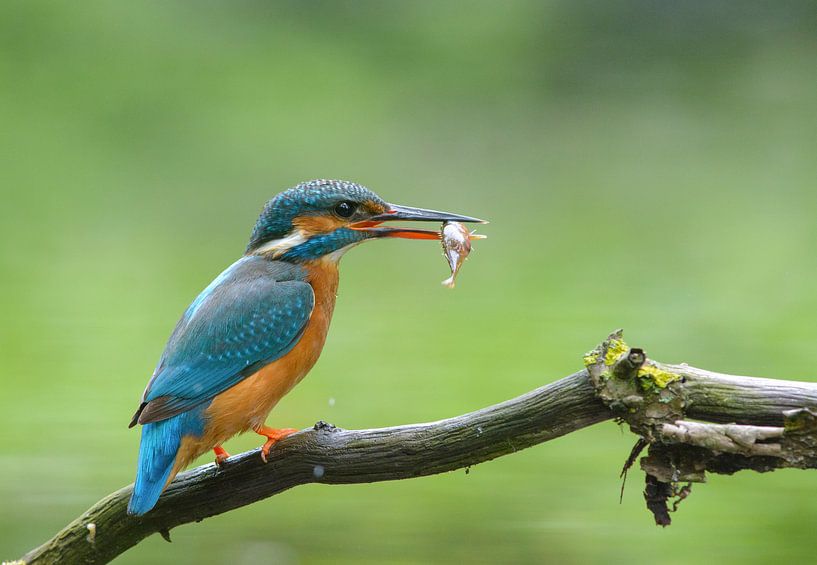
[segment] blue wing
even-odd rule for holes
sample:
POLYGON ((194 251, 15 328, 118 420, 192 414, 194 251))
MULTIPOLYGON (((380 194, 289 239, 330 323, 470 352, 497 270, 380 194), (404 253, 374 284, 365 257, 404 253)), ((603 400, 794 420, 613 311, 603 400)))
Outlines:
POLYGON ((200 294, 183 315, 170 338, 154 374, 145 391, 142 403, 131 425, 160 421, 198 406, 231 387, 264 366, 289 352, 300 339, 314 306, 314 292, 305 279, 305 271, 299 266, 252 256, 242 258, 227 269, 200 294))

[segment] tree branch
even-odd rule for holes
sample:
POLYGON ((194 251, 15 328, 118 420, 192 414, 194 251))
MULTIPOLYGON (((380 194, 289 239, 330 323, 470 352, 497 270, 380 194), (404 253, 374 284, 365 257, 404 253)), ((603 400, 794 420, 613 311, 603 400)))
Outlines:
POLYGON ((262 463, 257 449, 232 457, 221 468, 209 463, 179 475, 161 497, 155 509, 140 518, 125 515, 131 485, 102 499, 51 539, 22 558, 22 563, 106 563, 155 532, 169 539, 169 531, 178 525, 198 521, 266 498, 298 485, 311 483, 344 484, 394 480, 430 475, 467 467, 508 454, 612 418, 624 420, 651 450, 640 462, 647 475, 647 504, 663 526, 669 523, 667 500, 671 497, 685 498, 690 489, 676 485, 679 481, 702 480, 704 472, 733 472, 740 469, 770 470, 781 466, 812 468, 817 460, 817 418, 806 409, 817 410, 817 384, 721 375, 682 365, 664 365, 648 359, 642 350, 627 347, 618 331, 585 357, 586 369, 509 401, 460 416, 431 423, 366 430, 343 430, 321 422, 274 445, 268 465, 262 463), (709 437, 684 418, 743 425, 728 427, 709 426, 709 437), (775 426, 774 430, 750 428, 743 426, 775 426), (749 447, 726 449, 744 442, 749 447), (763 443, 767 435, 776 444, 763 443))

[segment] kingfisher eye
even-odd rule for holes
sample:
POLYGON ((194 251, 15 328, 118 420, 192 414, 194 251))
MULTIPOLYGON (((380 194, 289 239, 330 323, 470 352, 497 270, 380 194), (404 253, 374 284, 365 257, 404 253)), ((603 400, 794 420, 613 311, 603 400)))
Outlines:
POLYGON ((334 210, 337 215, 343 218, 348 218, 352 216, 357 208, 357 204, 353 202, 347 201, 342 201, 335 206, 334 210))

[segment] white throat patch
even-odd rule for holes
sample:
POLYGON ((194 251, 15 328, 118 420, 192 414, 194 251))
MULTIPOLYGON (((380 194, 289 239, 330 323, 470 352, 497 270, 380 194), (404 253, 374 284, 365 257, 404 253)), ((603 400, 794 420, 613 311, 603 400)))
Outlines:
POLYGON ((347 251, 363 242, 361 241, 357 241, 330 253, 324 256, 321 260, 328 261, 334 263, 338 263, 341 258, 347 251))

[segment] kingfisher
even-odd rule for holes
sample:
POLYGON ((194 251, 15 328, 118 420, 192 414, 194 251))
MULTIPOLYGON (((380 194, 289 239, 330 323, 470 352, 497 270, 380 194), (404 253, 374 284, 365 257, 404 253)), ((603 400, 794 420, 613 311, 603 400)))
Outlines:
POLYGON ((352 182, 336 180, 312 180, 286 190, 269 200, 258 218, 243 256, 221 273, 190 304, 173 330, 129 426, 142 425, 136 478, 127 513, 142 516, 154 507, 163 491, 176 475, 197 457, 213 449, 218 465, 230 456, 221 445, 234 435, 252 430, 266 439, 259 454, 265 463, 272 445, 298 430, 266 427, 266 418, 279 401, 311 370, 323 349, 335 304, 339 280, 338 263, 345 252, 362 242, 381 238, 440 239, 440 232, 415 228, 380 225, 388 221, 485 222, 469 216, 390 204, 365 187, 352 182))

